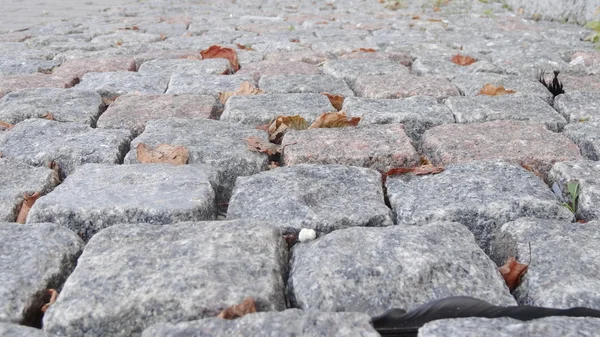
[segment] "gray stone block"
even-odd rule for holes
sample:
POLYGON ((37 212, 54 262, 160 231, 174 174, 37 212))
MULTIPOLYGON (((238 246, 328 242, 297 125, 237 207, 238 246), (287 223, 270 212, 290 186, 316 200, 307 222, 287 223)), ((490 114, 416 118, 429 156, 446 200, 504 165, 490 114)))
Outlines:
POLYGON ((393 224, 391 210, 384 204, 384 196, 381 184, 381 175, 375 170, 350 166, 301 164, 288 167, 283 167, 246 177, 238 177, 229 205, 227 219, 254 219, 264 221, 287 229, 298 230, 309 227, 323 233, 339 229, 356 226, 388 226, 393 224))
POLYGON ((131 142, 131 151, 125 156, 125 163, 137 163, 136 150, 137 145, 142 142, 153 147, 162 144, 184 145, 189 151, 189 163, 201 163, 210 165, 218 171, 219 179, 216 189, 218 202, 226 202, 229 198, 237 177, 252 175, 268 169, 268 156, 263 153, 249 151, 245 139, 249 137, 258 137, 267 141, 267 136, 265 132, 248 126, 237 125, 206 119, 198 119, 170 118, 148 122, 143 133, 131 142))
POLYGON ((419 329, 419 337, 461 336, 464 337, 479 337, 483 336, 492 337, 506 337, 517 336, 540 337, 581 337, 592 336, 600 330, 600 319, 589 317, 550 317, 524 321, 508 318, 499 318, 493 319, 472 317, 474 318, 468 318, 448 319, 438 320, 427 323, 419 329))
POLYGON ((197 75, 201 76, 202 75, 213 74, 217 75, 227 73, 232 70, 228 60, 220 58, 216 58, 214 59, 199 60, 183 59, 155 60, 144 62, 139 68, 138 72, 144 74, 150 75, 161 74, 168 74, 169 76, 174 74, 197 75))
POLYGON ((72 232, 56 224, 43 223, 28 225, 4 222, 0 222, 0 237, 2 238, 0 266, 0 294, 3 300, 0 304, 0 322, 14 323, 31 325, 38 324, 41 317, 40 307, 45 304, 46 290, 50 288, 60 290, 64 281, 73 269, 84 245, 81 239, 72 232))
POLYGON ((347 112, 349 116, 356 117, 361 117, 361 124, 393 124, 400 123, 404 125, 406 133, 413 141, 418 142, 424 132, 428 129, 438 125, 449 123, 454 123, 454 117, 448 108, 442 104, 438 104, 435 98, 427 96, 416 96, 403 99, 373 99, 354 97, 349 97, 344 100, 343 110, 347 112))
POLYGON ((0 172, 3 172, 0 176, 0 221, 15 222, 25 194, 30 195, 38 191, 41 195, 46 194, 52 190, 58 182, 58 178, 52 169, 41 167, 35 167, 16 161, 4 158, 0 158, 0 172))
POLYGON ((280 231, 269 226, 257 224, 252 226, 245 222, 214 221, 210 222, 189 222, 162 226, 127 224, 116 225, 100 232, 88 243, 75 269, 65 284, 58 300, 46 313, 44 320, 44 329, 50 333, 66 336, 140 336, 145 328, 155 323, 169 322, 174 323, 216 316, 222 309, 238 303, 247 297, 254 297, 259 311, 277 311, 285 309, 284 288, 283 280, 287 262, 287 245, 280 231), (89 297, 90 288, 96 295, 89 297))
POLYGON ((587 159, 598 161, 600 158, 600 126, 599 122, 582 122, 580 123, 572 123, 567 125, 564 130, 564 135, 573 141, 580 149, 583 156, 587 159))
POLYGON ((286 94, 293 93, 320 93, 325 92, 346 97, 354 96, 354 93, 342 79, 337 78, 327 75, 263 75, 259 81, 259 88, 269 94, 278 93, 286 94))
POLYGON ((128 93, 153 94, 164 94, 167 88, 169 77, 162 74, 154 75, 150 75, 133 72, 91 72, 85 74, 82 78, 80 83, 75 87, 79 90, 89 90, 98 92, 104 100, 110 103, 119 96, 128 93))
POLYGON ((532 79, 525 77, 487 73, 476 73, 467 75, 456 75, 451 81, 458 89, 463 96, 477 96, 483 87, 487 84, 498 86, 502 85, 505 89, 517 91, 511 95, 519 95, 524 94, 538 97, 545 101, 552 106, 554 96, 544 85, 532 79))
POLYGON ((61 62, 56 60, 34 59, 17 59, 10 57, 4 57, 0 56, 0 75, 5 75, 28 74, 42 72, 46 73, 52 71, 53 68, 59 66, 61 62))
POLYGON ((535 96, 527 95, 509 95, 497 96, 491 96, 483 95, 472 97, 451 97, 446 100, 445 104, 452 112, 457 123, 473 123, 490 121, 495 120, 521 120, 538 122, 544 124, 550 130, 557 132, 561 131, 567 122, 560 114, 544 101, 535 96))
POLYGON ((559 0, 551 0, 539 2, 533 2, 525 0, 507 0, 506 3, 514 8, 522 8, 527 15, 531 15, 538 14, 540 19, 563 22, 565 21, 583 24, 587 21, 597 20, 597 12, 596 12, 598 4, 595 0, 574 0, 567 3, 559 0))
POLYGON ((64 175, 68 175, 78 166, 85 163, 120 163, 124 157, 125 151, 129 148, 130 132, 126 130, 95 129, 79 123, 64 123, 43 119, 28 119, 14 126, 0 141, 0 150, 5 158, 12 158, 34 166, 46 166, 52 161, 58 163, 64 175))
POLYGON ((217 178, 214 171, 202 165, 141 164, 130 165, 87 164, 79 168, 51 193, 38 199, 30 211, 27 219, 27 223, 50 222, 62 225, 76 232, 86 241, 101 229, 120 223, 145 223, 161 225, 190 220, 210 220, 215 218, 216 211, 214 186, 217 178))
POLYGON ((251 314, 235 320, 226 320, 215 318, 209 318, 201 320, 174 324, 156 324, 143 331, 142 337, 228 337, 233 335, 261 337, 270 337, 274 333, 282 337, 306 336, 317 337, 376 337, 380 336, 370 324, 370 318, 367 314, 346 312, 342 313, 333 313, 308 310, 288 309, 281 312, 262 312, 251 314))
POLYGON ((600 203, 600 163, 596 161, 582 160, 577 161, 561 162, 555 163, 549 173, 549 180, 551 183, 556 182, 561 188, 565 200, 570 201, 571 199, 568 193, 568 188, 567 184, 570 182, 578 182, 578 188, 577 217, 586 220, 591 220, 600 218, 600 210, 598 206, 600 203))
POLYGON ((451 296, 468 296, 484 299, 496 305, 512 305, 516 304, 496 266, 476 244, 472 234, 460 224, 449 222, 432 222, 419 227, 396 226, 385 228, 352 228, 335 231, 311 242, 298 244, 293 247, 288 289, 297 307, 325 311, 353 311, 364 312, 371 316, 379 315, 392 308, 412 309, 426 302, 451 296))
POLYGON ((459 96, 460 94, 457 88, 444 77, 438 76, 423 76, 405 75, 399 76, 395 74, 389 75, 360 75, 355 81, 353 89, 357 96, 375 99, 392 99, 405 98, 415 96, 429 96, 433 97, 439 102, 451 96, 459 96))
POLYGON ((398 62, 389 60, 369 59, 349 59, 345 60, 332 60, 326 61, 323 65, 323 72, 336 78, 344 79, 350 88, 354 89, 354 83, 359 75, 387 75, 404 76, 409 74, 408 68, 398 62))
POLYGON ((168 94, 186 94, 209 95, 218 96, 219 92, 225 92, 237 90, 243 82, 247 81, 256 86, 256 81, 249 75, 212 75, 196 76, 184 74, 174 74, 169 81, 168 88, 165 93, 168 94))
POLYGON ((397 224, 408 225, 422 225, 432 221, 452 221, 461 223, 472 231, 478 243, 486 252, 490 252, 490 245, 497 231, 505 223, 527 215, 544 219, 558 219, 571 222, 573 215, 559 201, 543 181, 523 168, 499 161, 483 161, 449 166, 444 172, 429 176, 404 175, 388 177, 386 183, 388 196, 397 224))
POLYGON ((584 307, 600 310, 600 280, 597 272, 600 268, 600 253, 597 248, 600 241, 600 227, 598 222, 594 221, 584 224, 553 220, 529 218, 523 218, 504 224, 494 242, 494 249, 492 257, 498 265, 503 264, 509 256, 517 257, 518 261, 522 263, 532 262, 527 271, 523 276, 520 285, 513 293, 520 305, 530 305, 564 309, 574 307, 584 307))
POLYGON ((336 111, 327 97, 321 94, 311 93, 302 93, 300 94, 268 94, 249 96, 234 96, 229 99, 221 116, 220 120, 233 123, 238 123, 254 125, 260 125, 268 123, 274 118, 280 115, 290 116, 295 115, 299 115, 305 119, 310 123, 322 114, 322 113, 336 111))
POLYGON ((41 88, 37 89, 27 89, 11 92, 0 99, 0 120, 13 124, 15 124, 29 118, 38 118, 50 113, 55 121, 66 122, 74 122, 83 123, 93 127, 104 106, 101 96, 97 93, 93 91, 84 91, 68 89, 48 88, 41 88))
POLYGON ((592 92, 584 92, 575 91, 562 94, 556 97, 554 104, 555 109, 564 116, 565 119, 571 123, 584 122, 590 121, 595 122, 600 122, 600 93, 592 92))
POLYGON ((52 335, 45 332, 39 329, 21 325, 9 323, 0 323, 0 335, 4 337, 25 337, 23 336, 30 337, 57 337, 56 335, 52 335))

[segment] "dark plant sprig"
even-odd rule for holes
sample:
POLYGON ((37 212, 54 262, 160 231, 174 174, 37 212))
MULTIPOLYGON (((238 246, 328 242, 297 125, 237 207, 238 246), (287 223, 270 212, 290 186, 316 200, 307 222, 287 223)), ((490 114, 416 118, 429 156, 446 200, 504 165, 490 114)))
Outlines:
POLYGON ((539 82, 545 86, 553 95, 555 97, 561 94, 564 94, 565 92, 563 89, 563 84, 558 80, 558 76, 560 72, 557 70, 554 71, 554 77, 552 81, 546 82, 545 77, 545 72, 546 71, 542 70, 539 77, 539 82))

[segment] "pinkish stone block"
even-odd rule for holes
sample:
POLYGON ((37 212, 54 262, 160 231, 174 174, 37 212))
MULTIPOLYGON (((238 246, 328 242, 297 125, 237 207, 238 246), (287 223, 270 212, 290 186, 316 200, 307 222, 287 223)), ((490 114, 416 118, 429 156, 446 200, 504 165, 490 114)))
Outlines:
POLYGON ((89 72, 104 72, 127 71, 136 71, 136 64, 134 58, 122 57, 107 57, 105 58, 83 59, 72 59, 64 62, 52 73, 58 76, 66 77, 71 76, 80 79, 85 74, 89 72))
POLYGON ((213 96, 199 95, 126 95, 118 97, 101 116, 96 125, 101 128, 125 128, 131 130, 134 136, 136 136, 143 132, 147 122, 160 119, 172 117, 195 118, 208 118, 217 119, 218 105, 216 100, 213 96))
POLYGON ((422 138, 421 151, 436 165, 446 165, 488 159, 497 159, 529 166, 545 176, 555 162, 578 160, 583 158, 577 145, 562 134, 552 132, 539 123, 524 121, 491 121, 491 122, 467 124, 446 124, 435 127, 425 132, 422 138))
POLYGON ((373 59, 388 60, 397 62, 405 66, 409 67, 412 65, 413 59, 411 55, 405 53, 399 52, 376 52, 362 51, 358 50, 353 52, 341 55, 338 59, 373 59))
POLYGON ((420 76, 391 74, 389 75, 359 75, 354 84, 354 90, 357 96, 375 99, 403 98, 415 96, 430 96, 435 97, 438 101, 451 96, 459 96, 460 94, 457 88, 449 81, 446 78, 438 76, 420 76))
POLYGON ((71 77, 64 77, 53 75, 49 75, 38 73, 22 75, 14 75, 0 76, 0 97, 1 97, 12 91, 31 88, 70 88, 78 82, 71 77))
POLYGON ((260 62, 244 64, 240 70, 235 75, 252 75, 257 81, 264 75, 296 75, 317 74, 321 73, 318 67, 315 65, 302 62, 280 61, 260 61, 260 62))
MULTIPOLYGON (((571 92, 575 91, 596 93, 600 93, 600 75, 582 76, 574 76, 564 75, 560 74, 558 78, 562 82, 564 91, 567 92, 571 92)), ((546 80, 551 80, 551 76, 547 75, 546 80)))
POLYGON ((283 150, 283 163, 287 166, 306 163, 315 164, 336 164, 366 167, 384 172, 392 168, 419 165, 419 155, 411 144, 410 139, 405 132, 402 124, 389 124, 387 125, 367 125, 356 127, 312 129, 303 131, 288 131, 283 139, 282 144, 289 144, 283 150))

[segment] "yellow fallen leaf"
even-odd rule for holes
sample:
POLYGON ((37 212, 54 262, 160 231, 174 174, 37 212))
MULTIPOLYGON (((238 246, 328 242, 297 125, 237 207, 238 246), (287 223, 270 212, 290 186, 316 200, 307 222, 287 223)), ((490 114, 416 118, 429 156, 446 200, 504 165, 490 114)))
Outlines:
POLYGON ((345 111, 340 111, 338 112, 334 112, 324 113, 320 116, 312 123, 308 129, 321 128, 331 128, 352 126, 356 126, 360 122, 361 118, 357 117, 348 118, 345 111))
POLYGON ((501 85, 497 87, 495 85, 487 83, 480 91, 479 94, 480 95, 499 96, 507 94, 512 94, 517 92, 513 90, 508 90, 506 89, 501 85))

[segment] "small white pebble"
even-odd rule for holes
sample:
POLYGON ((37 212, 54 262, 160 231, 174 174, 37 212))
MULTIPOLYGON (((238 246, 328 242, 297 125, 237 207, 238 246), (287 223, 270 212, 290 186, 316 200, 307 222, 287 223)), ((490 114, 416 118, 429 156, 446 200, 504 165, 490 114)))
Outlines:
POLYGON ((316 238, 316 234, 315 230, 311 229, 303 228, 300 232, 298 238, 299 241, 302 242, 313 240, 316 238))
POLYGON ((569 64, 572 65, 585 65, 585 61, 583 57, 583 56, 579 55, 581 56, 579 56, 572 60, 571 61, 569 64))

